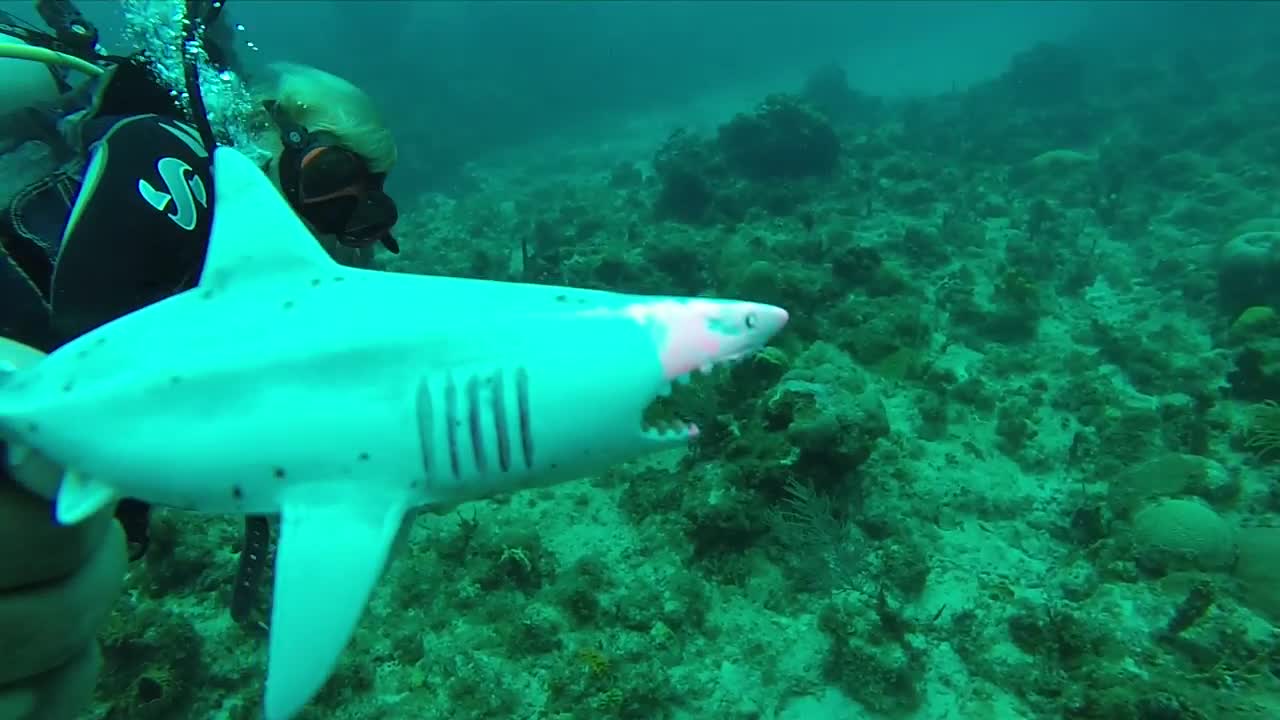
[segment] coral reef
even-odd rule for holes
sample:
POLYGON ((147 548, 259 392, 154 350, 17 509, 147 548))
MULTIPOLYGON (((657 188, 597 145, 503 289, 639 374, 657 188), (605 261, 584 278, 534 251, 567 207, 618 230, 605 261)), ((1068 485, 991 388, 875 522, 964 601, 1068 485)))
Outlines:
MULTIPOLYGON (((534 154, 476 163, 470 192, 406 202, 398 232, 404 253, 370 261, 381 269, 521 280, 637 292, 745 297, 785 305, 794 320, 772 349, 703 382, 679 401, 704 431, 696 446, 565 486, 471 504, 447 515, 420 517, 330 683, 303 718, 962 718, 1252 720, 1280 717, 1280 465, 1279 225, 1275 219, 1277 64, 1245 53, 1207 65, 1175 53, 1121 61, 1077 47, 1044 45, 1020 54, 998 79, 931 99, 876 100, 855 92, 835 66, 722 117, 715 133, 684 130, 629 154, 561 138, 534 154)), ((164 512, 154 555, 132 572, 130 596, 105 637, 109 667, 95 718, 251 717, 262 680, 263 638, 230 622, 226 610, 239 523, 164 512)))

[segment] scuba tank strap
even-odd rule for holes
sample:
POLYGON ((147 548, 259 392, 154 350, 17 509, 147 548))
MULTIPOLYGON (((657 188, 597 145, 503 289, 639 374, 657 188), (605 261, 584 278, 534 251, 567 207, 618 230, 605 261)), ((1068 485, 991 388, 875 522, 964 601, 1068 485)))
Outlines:
POLYGON ((51 35, 31 26, 6 11, 0 11, 0 35, 5 35, 21 41, 26 44, 42 47, 50 48, 56 43, 56 39, 51 35))
POLYGON ((59 47, 51 48, 90 62, 96 62, 100 57, 98 42, 100 33, 95 26, 86 19, 71 0, 36 0, 36 11, 54 32, 54 38, 59 47))
MULTIPOLYGON (((49 27, 52 33, 41 30, 4 11, 0 11, 0 33, 16 39, 27 45, 38 47, 73 56, 92 63, 99 63, 103 58, 99 51, 99 30, 86 19, 71 0, 37 0, 35 4, 37 12, 49 27)), ((72 88, 65 69, 49 65, 49 69, 61 94, 69 92, 72 88)))
POLYGON ((208 20, 216 19, 222 8, 215 4, 214 10, 204 7, 200 0, 187 0, 185 7, 186 30, 183 57, 183 63, 185 87, 190 105, 191 119, 197 130, 204 146, 211 159, 216 148, 216 140, 211 127, 199 80, 199 71, 195 50, 199 44, 203 42, 208 20))

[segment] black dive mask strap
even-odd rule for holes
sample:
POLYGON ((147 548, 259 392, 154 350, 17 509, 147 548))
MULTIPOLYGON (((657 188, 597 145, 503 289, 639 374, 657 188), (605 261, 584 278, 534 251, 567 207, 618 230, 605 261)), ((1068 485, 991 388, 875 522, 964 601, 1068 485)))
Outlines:
POLYGON ((305 127, 293 122, 283 115, 276 102, 271 100, 262 103, 277 128, 283 145, 283 150, 277 163, 277 172, 283 193, 288 202, 297 210, 302 207, 301 188, 301 163, 305 148, 309 140, 309 133, 305 127))

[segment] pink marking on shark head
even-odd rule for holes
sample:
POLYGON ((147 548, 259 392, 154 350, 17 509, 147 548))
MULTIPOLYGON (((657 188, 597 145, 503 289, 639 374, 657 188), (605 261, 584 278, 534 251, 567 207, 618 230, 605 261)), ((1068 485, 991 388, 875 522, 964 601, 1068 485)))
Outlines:
POLYGON ((684 299, 666 299, 629 305, 624 311, 638 322, 653 327, 665 380, 671 381, 704 367, 739 358, 759 349, 786 324, 789 315, 782 308, 758 303, 698 298, 684 299))

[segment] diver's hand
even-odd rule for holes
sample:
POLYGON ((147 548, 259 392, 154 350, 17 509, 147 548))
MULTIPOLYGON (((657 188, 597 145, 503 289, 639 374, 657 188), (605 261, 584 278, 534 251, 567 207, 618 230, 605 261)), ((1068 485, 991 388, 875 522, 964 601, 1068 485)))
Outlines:
MULTIPOLYGON (((0 720, 61 720, 74 718, 89 702, 101 662, 95 637, 121 590, 126 563, 124 534, 109 508, 75 526, 59 526, 53 518, 51 502, 62 471, 34 451, 19 464, 9 469, 7 460, 0 461, 0 720)), ((40 359, 40 352, 0 338, 0 364, 28 365, 40 359)))

